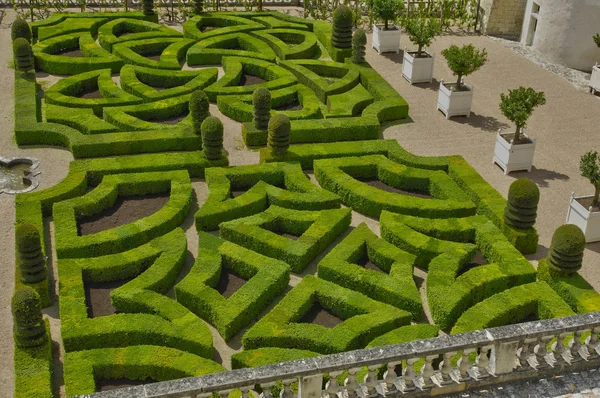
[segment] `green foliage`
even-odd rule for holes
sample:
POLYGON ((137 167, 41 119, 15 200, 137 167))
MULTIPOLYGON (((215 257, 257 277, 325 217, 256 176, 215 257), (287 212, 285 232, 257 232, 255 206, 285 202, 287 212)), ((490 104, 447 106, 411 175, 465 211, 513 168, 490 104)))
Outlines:
POLYGON ((16 290, 11 301, 11 307, 14 323, 14 339, 18 347, 22 348, 29 347, 36 347, 44 344, 47 340, 47 335, 45 325, 42 318, 40 298, 36 291, 29 287, 23 287, 16 290))
POLYGON ((17 259, 17 263, 20 273, 20 278, 23 283, 38 283, 45 280, 47 273, 46 262, 42 250, 40 234, 37 227, 30 223, 25 223, 17 226, 16 231, 17 259))
POLYGON ((142 10, 144 15, 147 16, 154 15, 154 1, 152 0, 142 0, 142 10))
POLYGON ((598 204, 600 193, 600 156, 597 151, 591 151, 586 153, 581 157, 580 162, 580 171, 582 176, 588 179, 595 189, 595 192, 593 197, 592 206, 597 206, 598 204))
POLYGON ((438 18, 429 18, 417 17, 415 18, 408 18, 406 22, 403 26, 409 36, 409 40, 414 44, 418 46, 417 57, 421 57, 423 47, 429 46, 434 38, 442 33, 441 25, 438 18))
POLYGON ((196 134, 200 134, 201 126, 206 118, 210 116, 209 107, 209 100, 204 91, 200 90, 197 90, 192 93, 189 103, 189 111, 191 115, 193 124, 194 130, 196 134))
POLYGON ((40 235, 39 231, 36 226, 30 223, 24 223, 26 224, 21 224, 16 227, 16 243, 18 251, 22 253, 28 253, 37 252, 41 250, 41 244, 40 235))
POLYGON ((332 24, 331 43, 334 47, 341 48, 350 48, 352 45, 352 37, 353 15, 351 8, 345 5, 340 5, 332 12, 332 24))
POLYGON ((533 227, 536 221, 538 202, 539 204, 540 193, 536 183, 528 178, 522 178, 514 181, 509 188, 507 203, 504 214, 504 220, 506 224, 518 228, 524 229, 533 227))
POLYGON ((43 321, 46 335, 45 342, 39 346, 35 347, 20 347, 16 343, 14 349, 14 384, 15 388, 14 395, 15 398, 53 398, 52 373, 52 341, 50 337, 50 329, 48 319, 43 321))
POLYGON ((600 33, 599 33, 595 35, 594 34, 593 39, 594 41, 597 46, 600 47, 600 33))
POLYGON ((582 266, 583 256, 586 242, 584 233, 578 226, 571 224, 566 224, 561 226, 554 232, 551 243, 547 259, 547 262, 562 273, 568 275, 577 272, 582 266))
POLYGON ((365 62, 366 46, 367 39, 365 31, 361 29, 357 29, 354 33, 352 37, 352 63, 359 64, 365 62))
POLYGON ((34 68, 32 52, 31 46, 29 42, 24 38, 21 37, 14 40, 13 45, 13 52, 15 65, 17 70, 22 71, 28 71, 34 68))
POLYGON ((290 140, 291 123, 288 117, 282 114, 276 114, 275 116, 271 117, 268 123, 268 147, 275 152, 285 152, 289 148, 290 140))
POLYGON ((217 117, 209 116, 202 122, 201 128, 203 151, 206 158, 210 160, 216 160, 222 157, 223 143, 223 124, 217 117))
POLYGON ((453 45, 442 51, 442 55, 446 58, 449 67, 457 78, 455 89, 457 91, 461 91, 462 80, 463 76, 468 76, 481 68, 487 60, 487 52, 485 49, 481 50, 476 49, 473 45, 470 44, 460 47, 453 45))
POLYGON ((253 120, 255 128, 261 130, 267 130, 270 118, 271 104, 271 95, 270 91, 266 88, 259 88, 254 91, 252 98, 253 110, 253 120))
POLYGON ((27 42, 31 42, 32 36, 31 30, 28 23, 24 19, 17 17, 11 26, 11 40, 14 41, 18 38, 24 38, 27 42))
POLYGON ((204 0, 194 0, 193 3, 193 12, 196 14, 201 14, 204 10, 204 0))
POLYGON ((501 96, 500 109, 504 116, 506 117, 516 125, 515 135, 513 141, 513 142, 518 144, 520 141, 520 134, 522 130, 526 125, 527 121, 536 107, 546 103, 546 99, 543 92, 537 92, 531 88, 526 88, 521 86, 517 89, 509 90, 508 96, 502 92, 501 96))
POLYGON ((373 0, 372 13, 375 18, 384 22, 384 30, 388 30, 388 22, 395 22, 399 18, 402 13, 404 9, 404 2, 400 0, 373 0))

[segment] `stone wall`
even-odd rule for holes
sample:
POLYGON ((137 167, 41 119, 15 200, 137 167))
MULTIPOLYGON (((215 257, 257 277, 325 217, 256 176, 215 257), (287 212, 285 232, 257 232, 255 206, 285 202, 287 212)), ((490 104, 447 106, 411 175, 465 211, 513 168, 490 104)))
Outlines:
POLYGON ((482 33, 493 35, 511 36, 520 35, 527 2, 527 0, 481 0, 480 7, 481 29, 482 33))

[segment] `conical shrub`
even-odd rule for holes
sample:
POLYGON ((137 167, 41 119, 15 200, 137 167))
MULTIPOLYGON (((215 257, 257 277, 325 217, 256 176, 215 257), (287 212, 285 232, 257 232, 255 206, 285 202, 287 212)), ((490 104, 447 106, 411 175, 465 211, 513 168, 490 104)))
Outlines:
POLYGON ((286 152, 290 144, 290 138, 291 124, 289 118, 282 114, 276 114, 269 120, 268 127, 268 145, 273 152, 280 153, 286 152))
POLYGON ((352 37, 352 54, 351 58, 352 62, 357 64, 365 62, 366 46, 367 39, 366 34, 361 28, 354 33, 352 37))
POLYGON ((15 341, 19 347, 36 347, 44 344, 47 340, 47 335, 45 325, 42 318, 40 297, 30 286, 17 289, 11 300, 11 307, 14 324, 13 329, 15 341))
POLYGON ((24 38, 17 38, 13 43, 13 49, 14 61, 16 69, 22 71, 28 71, 34 68, 32 54, 31 46, 29 42, 24 38))
POLYGON ((202 122, 210 115, 209 110, 209 100, 207 96, 203 90, 197 90, 192 93, 189 104, 189 109, 192 119, 193 126, 196 134, 200 134, 202 122))
POLYGON ((154 15, 154 1, 152 0, 142 0, 142 6, 143 14, 147 16, 152 15, 154 15))
POLYGON ((577 226, 572 224, 567 224, 561 226, 554 232, 551 243, 549 252, 547 258, 547 262, 556 269, 565 274, 571 274, 576 272, 582 267, 582 263, 585 246, 585 236, 581 229, 577 226))
POLYGON ((533 227, 536 221, 537 211, 540 195, 539 189, 533 181, 527 178, 522 178, 513 182, 509 188, 507 204, 505 208, 504 217, 505 223, 514 227, 524 229, 533 227))
POLYGON ((201 128, 203 151, 206 158, 210 160, 216 160, 220 158, 222 154, 223 144, 223 124, 217 117, 209 116, 202 122, 201 128))
POLYGON ((260 130, 264 130, 268 128, 270 118, 271 104, 271 95, 268 89, 264 88, 259 88, 254 91, 253 96, 253 120, 255 128, 260 130))
POLYGON ((27 42, 31 43, 32 35, 31 30, 28 24, 25 20, 21 18, 17 18, 11 25, 11 40, 14 41, 18 38, 24 38, 27 42))
POLYGON ((352 47, 352 36, 353 14, 351 9, 345 5, 339 5, 334 11, 332 15, 332 26, 331 43, 334 47, 341 48, 348 48, 352 47))
POLYGON ((23 283, 37 283, 42 281, 46 278, 47 272, 46 261, 42 252, 40 235, 37 227, 29 223, 17 225, 16 231, 17 253, 17 262, 20 272, 20 278, 23 283))

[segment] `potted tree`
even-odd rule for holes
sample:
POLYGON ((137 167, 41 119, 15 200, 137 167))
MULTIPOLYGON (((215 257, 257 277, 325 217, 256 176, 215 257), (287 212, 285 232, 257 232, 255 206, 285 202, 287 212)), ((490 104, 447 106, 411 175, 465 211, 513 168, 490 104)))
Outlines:
POLYGON ((487 60, 487 53, 485 49, 481 50, 476 49, 473 45, 469 44, 459 48, 455 44, 442 51, 442 55, 446 58, 449 67, 457 78, 456 83, 446 83, 442 80, 440 83, 437 108, 445 114, 447 119, 453 116, 462 115, 469 117, 472 102, 473 92, 473 88, 468 86, 462 81, 463 77, 472 74, 483 66, 487 60))
POLYGON ((535 147, 535 139, 531 139, 524 131, 527 121, 536 107, 546 103, 544 92, 537 92, 531 88, 520 87, 519 89, 509 90, 508 95, 501 94, 500 110, 508 119, 514 123, 516 127, 514 132, 503 132, 499 129, 496 139, 493 162, 497 164, 503 169, 505 174, 517 170, 524 170, 531 171, 535 147))
POLYGON ((572 193, 569 203, 569 207, 566 219, 567 224, 573 224, 578 226, 584 233, 586 242, 591 242, 600 241, 600 208, 598 204, 600 195, 600 155, 595 151, 590 151, 582 156, 580 162, 580 167, 581 175, 589 180, 594 187, 595 191, 593 195, 589 195, 577 197, 572 193))
POLYGON ((372 14, 376 20, 383 21, 383 25, 373 24, 373 28, 372 47, 376 49, 380 55, 383 52, 399 52, 400 44, 400 27, 393 25, 402 13, 405 4, 400 0, 373 0, 372 14))
MULTIPOLYGON (((590 92, 595 95, 596 91, 600 91, 600 66, 597 62, 593 67, 589 85, 590 89, 590 92)), ((594 41, 599 48, 600 48, 600 34, 596 34, 593 38, 594 41)))
POLYGON ((431 44, 433 38, 441 33, 441 25, 438 18, 430 18, 418 17, 416 18, 409 18, 404 25, 404 28, 408 34, 411 42, 418 47, 416 51, 404 51, 402 70, 403 77, 408 80, 410 84, 427 82, 431 83, 433 77, 434 57, 423 49, 431 44))

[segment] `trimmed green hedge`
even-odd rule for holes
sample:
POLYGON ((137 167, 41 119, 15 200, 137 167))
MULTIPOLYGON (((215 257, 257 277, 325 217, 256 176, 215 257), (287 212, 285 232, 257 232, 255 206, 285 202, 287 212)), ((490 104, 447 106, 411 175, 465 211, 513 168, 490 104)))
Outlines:
POLYGON ((318 54, 319 48, 317 41, 316 36, 310 32, 295 29, 285 28, 275 28, 266 30, 254 31, 251 34, 260 38, 265 41, 272 49, 280 60, 299 59, 303 59, 312 58, 318 54))
POLYGON ((183 25, 183 32, 185 37, 197 40, 203 40, 217 36, 253 31, 259 29, 264 29, 264 26, 259 23, 246 18, 236 16, 231 13, 220 13, 205 13, 193 17, 187 20, 183 25), (201 31, 203 28, 215 28, 212 30, 201 31))
POLYGON ((231 356, 231 368, 236 369, 249 368, 290 361, 297 360, 319 356, 321 354, 306 350, 279 348, 266 347, 252 350, 244 350, 231 356))
POLYGON ((288 263, 294 272, 299 273, 320 253, 332 243, 337 236, 341 234, 349 227, 351 220, 351 209, 335 209, 316 211, 307 211, 288 209, 272 205, 262 213, 222 223, 219 226, 221 238, 225 239, 267 256, 279 259, 288 263), (282 233, 298 236, 297 240, 281 236, 282 233))
POLYGON ((14 345, 14 383, 15 388, 14 395, 15 398, 53 398, 52 375, 52 340, 50 334, 49 320, 45 319, 44 324, 47 335, 47 341, 41 346, 33 348, 22 348, 14 345))
POLYGON ((344 93, 331 95, 327 97, 327 113, 326 117, 343 117, 360 116, 363 111, 366 107, 374 102, 373 98, 365 88, 360 83, 353 88, 344 93))
POLYGON ((423 311, 423 307, 420 295, 413 278, 413 270, 416 258, 415 256, 402 250, 377 237, 368 227, 365 223, 361 223, 341 242, 332 249, 318 264, 318 277, 330 281, 344 287, 361 293, 375 300, 386 303, 410 312, 414 321, 419 319, 423 311), (383 272, 379 272, 364 268, 356 263, 365 256, 383 272))
POLYGON ((65 391, 70 396, 96 393, 96 380, 103 379, 115 379, 146 380, 165 381, 173 379, 196 376, 225 371, 223 367, 214 361, 200 357, 172 348, 148 345, 141 345, 123 348, 105 348, 74 352, 70 352, 65 355, 64 373, 65 381, 65 391))
POLYGON ((339 197, 316 186, 303 174, 299 165, 291 163, 271 163, 271 164, 240 166, 228 168, 211 168, 206 171, 206 180, 210 194, 203 205, 195 215, 197 229, 208 231, 217 229, 220 223, 261 212, 271 205, 298 210, 319 210, 339 207, 340 203, 339 197), (249 189, 237 198, 231 198, 231 190, 249 189))
POLYGON ((109 22, 101 26, 98 30, 98 41, 100 45, 108 51, 112 52, 112 48, 115 44, 130 41, 157 38, 163 38, 182 37, 181 33, 171 28, 152 22, 140 20, 135 20, 127 18, 121 18, 109 22), (131 33, 126 35, 123 33, 131 33))
POLYGON ((395 344, 407 343, 413 341, 437 337, 440 329, 437 325, 423 324, 415 324, 413 325, 403 326, 376 338, 368 344, 366 348, 380 347, 395 344))
POLYGON ((242 340, 245 349, 253 349, 267 347, 294 348, 326 354, 341 352, 364 347, 376 337, 403 325, 410 324, 410 313, 371 299, 361 294, 316 277, 308 275, 297 285, 266 315, 247 331, 242 340), (297 323, 308 310, 317 302, 345 321, 332 328, 306 323, 297 323))
POLYGON ((250 58, 271 62, 275 62, 276 54, 264 41, 245 33, 233 33, 224 35, 214 36, 203 40, 197 43, 190 48, 187 53, 187 64, 191 66, 195 65, 216 64, 221 64, 223 56, 234 56, 247 59, 250 58))
POLYGON ((287 264, 264 256, 246 249, 233 243, 221 240, 208 233, 199 232, 199 240, 198 257, 192 269, 184 279, 175 286, 175 293, 178 301, 215 326, 224 339, 228 340, 250 323, 279 295, 284 291, 289 282, 289 268, 287 264), (228 298, 223 297, 215 288, 219 280, 223 267, 248 281, 228 298))
POLYGON ((180 61, 185 59, 186 51, 195 43, 192 39, 172 38, 151 38, 151 39, 128 41, 113 45, 112 49, 112 53, 125 61, 125 63, 152 68, 174 70, 179 71, 181 67, 180 61), (160 61, 147 58, 146 55, 151 56, 160 54, 160 61))
POLYGON ((109 19, 103 18, 84 17, 74 18, 70 18, 70 16, 57 23, 49 26, 38 26, 36 33, 38 41, 42 41, 56 37, 77 32, 89 32, 94 37, 98 31, 99 27, 107 23, 109 19))

